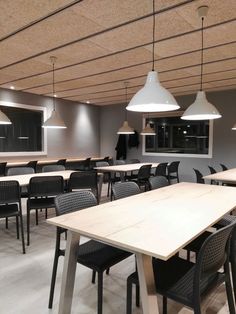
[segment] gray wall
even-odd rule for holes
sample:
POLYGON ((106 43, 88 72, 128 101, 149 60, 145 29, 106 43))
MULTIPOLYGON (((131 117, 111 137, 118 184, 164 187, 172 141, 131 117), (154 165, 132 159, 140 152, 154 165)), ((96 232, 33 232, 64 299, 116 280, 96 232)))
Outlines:
MULTIPOLYGON (((236 122, 236 91, 232 90, 227 91, 207 93, 208 100, 213 103, 222 114, 222 118, 215 120, 213 128, 213 158, 200 158, 159 157, 154 157, 142 156, 142 136, 140 136, 140 142, 139 149, 134 148, 128 150, 127 159, 133 158, 137 158, 143 161, 156 161, 158 162, 165 161, 169 162, 175 160, 180 160, 180 171, 181 179, 187 181, 194 181, 195 179, 192 168, 197 168, 204 174, 208 174, 209 172, 207 165, 213 165, 217 170, 221 169, 218 163, 224 163, 229 167, 236 167, 236 131, 231 130, 232 125, 236 122)), ((125 117, 125 106, 114 105, 112 106, 105 106, 101 108, 100 127, 100 132, 101 136, 100 140, 101 146, 100 151, 101 155, 110 155, 115 158, 116 154, 115 147, 117 142, 118 136, 116 133, 118 129, 122 124, 125 117)), ((128 118, 129 124, 139 132, 142 130, 142 114, 138 113, 128 112, 128 118)), ((182 109, 187 107, 195 100, 195 95, 188 95, 186 96, 177 97, 177 100, 182 109)))
MULTIPOLYGON (((100 156, 100 127, 99 123, 100 115, 100 111, 98 107, 85 104, 85 105, 74 102, 58 99, 56 99, 56 109, 59 113, 67 126, 67 129, 47 129, 48 157, 79 157, 100 156)), ((52 98, 32 94, 28 93, 5 89, 0 89, 0 100, 29 105, 47 107, 50 113, 53 107, 52 98)), ((14 158, 7 157, 7 161, 14 158)), ((18 161, 21 157, 17 157, 18 161)), ((26 157, 22 157, 23 160, 26 157)), ((6 159, 2 157, 1 159, 6 159)))

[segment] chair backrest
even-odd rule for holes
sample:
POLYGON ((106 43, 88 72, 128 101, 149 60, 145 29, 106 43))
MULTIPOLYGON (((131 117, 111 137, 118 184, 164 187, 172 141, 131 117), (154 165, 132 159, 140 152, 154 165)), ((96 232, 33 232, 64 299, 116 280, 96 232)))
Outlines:
POLYGON ((212 167, 212 166, 208 166, 209 169, 211 174, 214 174, 218 172, 212 167))
POLYGON ((96 189, 97 191, 97 172, 95 171, 85 171, 81 172, 75 172, 71 173, 70 177, 68 181, 68 191, 71 191, 75 189, 89 189, 93 190, 96 189))
POLYGON ((168 163, 160 163, 156 168, 155 172, 155 176, 166 176, 167 174, 167 167, 168 163))
POLYGON ((66 160, 67 159, 60 159, 57 161, 57 165, 63 165, 65 168, 66 160))
POLYGON ((224 171, 228 170, 228 166, 227 168, 224 164, 220 164, 221 167, 223 171, 224 171))
POLYGON ((162 176, 154 176, 149 178, 149 183, 151 190, 157 189, 163 187, 164 187, 169 185, 169 182, 166 177, 162 176))
POLYGON ((109 163, 110 157, 109 156, 105 156, 103 160, 104 161, 105 161, 109 163))
POLYGON ((216 273, 224 264, 226 260, 229 256, 229 242, 230 236, 236 225, 235 222, 215 232, 206 239, 201 248, 198 255, 196 263, 195 282, 199 284, 200 280, 205 274, 210 275, 216 273))
POLYGON ((178 169, 180 162, 181 161, 174 161, 170 163, 167 168, 168 174, 173 173, 178 173, 178 169))
POLYGON ((8 168, 7 171, 7 176, 19 175, 24 174, 31 174, 35 173, 34 169, 30 167, 15 167, 11 168, 8 168))
POLYGON ((91 161, 91 157, 88 157, 90 158, 86 158, 83 162, 83 165, 85 170, 89 170, 90 169, 91 161))
POLYGON ((93 193, 89 191, 85 190, 79 190, 81 191, 72 192, 56 196, 55 200, 56 214, 59 215, 65 214, 71 212, 83 209, 97 205, 97 201, 93 193))
POLYGON ((148 180, 150 176, 151 170, 152 165, 150 164, 146 165, 144 165, 139 168, 138 173, 138 180, 148 180))
POLYGON ((20 187, 18 181, 13 180, 11 181, 0 181, 0 204, 12 203, 16 202, 20 202, 20 187))
POLYGON ((7 162, 1 162, 0 165, 0 176, 5 176, 6 172, 6 170, 7 162))
POLYGON ((202 173, 198 170, 194 168, 193 169, 196 175, 196 182, 199 183, 204 184, 205 183, 205 179, 204 181, 202 173))
POLYGON ((27 167, 33 168, 36 173, 37 162, 39 161, 34 160, 32 161, 31 161, 27 163, 27 167))
POLYGON ((138 159, 131 159, 127 162, 130 164, 136 163, 140 163, 140 160, 138 159))
POLYGON ((99 161, 97 162, 96 163, 96 167, 104 167, 109 166, 109 163, 105 161, 99 161))
POLYGON ((128 181, 130 182, 118 182, 113 185, 112 184, 112 189, 113 195, 115 200, 138 194, 140 193, 140 189, 138 185, 134 182, 128 181))
POLYGON ((29 197, 40 197, 44 196, 46 197, 53 196, 64 193, 64 181, 62 176, 38 176, 30 179, 28 190, 29 197))
POLYGON ((42 167, 42 172, 48 172, 59 171, 63 171, 65 170, 65 166, 61 165, 46 165, 42 167))

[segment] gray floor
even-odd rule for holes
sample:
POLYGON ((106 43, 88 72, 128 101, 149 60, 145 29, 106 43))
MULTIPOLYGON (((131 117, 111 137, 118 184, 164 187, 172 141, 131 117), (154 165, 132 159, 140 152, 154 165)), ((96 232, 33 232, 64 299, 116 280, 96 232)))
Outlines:
MULTIPOLYGON (((39 226, 34 225, 34 216, 32 213, 31 227, 31 244, 25 255, 21 254, 21 242, 16 239, 15 226, 14 219, 9 224, 9 230, 5 229, 4 221, 0 221, 0 232, 1 236, 0 253, 0 314, 42 314, 57 313, 58 309, 59 291, 60 287, 63 258, 60 259, 54 299, 54 305, 52 310, 48 310, 48 299, 54 250, 55 238, 55 228, 45 222, 44 213, 40 213, 40 217, 39 226)), ((131 256, 129 259, 112 268, 109 276, 104 275, 104 314, 118 314, 125 313, 126 293, 126 278, 134 269, 134 260, 131 256)), ((97 289, 96 285, 91 284, 91 270, 79 265, 78 264, 77 270, 72 313, 85 314, 96 313, 97 289)), ((203 305, 203 312, 208 314, 219 313, 223 314, 228 312, 224 286, 222 285, 203 305)), ((190 309, 184 308, 180 305, 173 302, 168 302, 169 308, 168 313, 191 313, 190 309)), ((133 311, 134 314, 138 314, 142 313, 141 309, 136 308, 134 304, 133 311)), ((48 215, 53 216, 55 212, 51 211, 48 215)), ((105 186, 103 191, 103 195, 106 193, 105 186)), ((105 202, 107 197, 103 196, 105 202)))

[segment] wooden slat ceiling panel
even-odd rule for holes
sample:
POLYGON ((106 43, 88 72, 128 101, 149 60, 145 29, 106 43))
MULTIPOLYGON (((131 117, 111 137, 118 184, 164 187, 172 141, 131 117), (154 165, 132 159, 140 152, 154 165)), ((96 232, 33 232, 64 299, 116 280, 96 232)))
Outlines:
MULTIPOLYGON (((51 95, 52 69, 49 58, 52 54, 58 57, 55 74, 56 80, 56 89, 58 97, 83 102, 89 99, 93 104, 102 105, 124 102, 123 80, 130 81, 129 92, 130 97, 144 84, 147 72, 151 69, 152 47, 149 43, 152 39, 152 0, 98 0, 75 1, 51 0, 22 0, 14 1, 8 0, 0 2, 0 43, 1 47, 0 64, 0 86, 8 88, 13 85, 19 90, 45 95, 51 95)), ((196 11, 200 5, 209 5, 209 12, 205 23, 204 40, 204 78, 204 86, 210 90, 226 88, 233 88, 235 83, 236 69, 236 0, 214 0, 214 6, 211 0, 155 0, 156 11, 162 10, 156 17, 155 67, 159 71, 161 83, 175 94, 197 91, 199 86, 201 35, 200 29, 201 23, 196 11)))

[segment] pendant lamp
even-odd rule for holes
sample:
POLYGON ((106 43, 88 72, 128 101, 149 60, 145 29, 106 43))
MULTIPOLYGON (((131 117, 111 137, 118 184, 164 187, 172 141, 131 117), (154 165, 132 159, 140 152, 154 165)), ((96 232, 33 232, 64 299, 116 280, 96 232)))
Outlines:
POLYGON ((161 85, 159 80, 157 71, 154 70, 155 52, 154 54, 155 46, 155 0, 153 0, 153 25, 152 56, 152 71, 149 72, 147 76, 146 82, 143 88, 136 93, 132 98, 126 109, 131 111, 142 112, 160 112, 167 111, 176 110, 180 108, 172 94, 161 85))
MULTIPOLYGON (((125 109, 125 120, 123 124, 119 129, 117 133, 118 134, 134 134, 134 129, 132 128, 128 125, 127 116, 127 112, 125 109)), ((126 106, 127 104, 127 90, 128 82, 124 82, 125 88, 126 106)))
POLYGON ((212 104, 207 100, 205 92, 202 90, 203 80, 203 32, 204 18, 207 16, 208 8, 207 6, 202 6, 198 8, 198 14, 202 21, 201 34, 202 39, 201 58, 201 76, 200 91, 197 92, 196 98, 194 102, 185 111, 181 118, 181 119, 186 120, 207 120, 216 119, 221 117, 221 115, 213 104, 212 104))
POLYGON ((0 109, 0 124, 3 125, 7 125, 12 124, 12 123, 9 118, 8 118, 6 114, 4 114, 0 109))
POLYGON ((147 123, 146 127, 144 128, 140 134, 144 136, 152 136, 156 135, 156 134, 153 128, 151 128, 150 123, 147 123))
POLYGON ((54 80, 55 74, 55 63, 57 58, 53 56, 49 58, 50 59, 52 63, 53 67, 53 105, 53 110, 50 117, 46 120, 42 126, 44 128, 54 128, 59 129, 66 128, 66 126, 61 118, 59 114, 56 110, 55 97, 55 78, 54 80))

